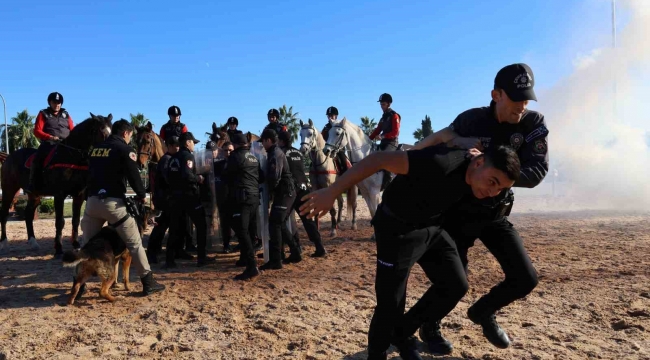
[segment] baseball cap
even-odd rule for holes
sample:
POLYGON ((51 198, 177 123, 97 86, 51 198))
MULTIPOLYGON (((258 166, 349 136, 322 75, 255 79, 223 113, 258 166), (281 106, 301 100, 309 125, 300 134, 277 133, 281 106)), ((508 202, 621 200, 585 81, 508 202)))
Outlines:
POLYGON ((234 145, 246 145, 248 142, 248 140, 245 134, 241 133, 239 133, 230 137, 231 143, 234 145))
POLYGON ((212 141, 210 141, 206 143, 206 149, 209 150, 214 150, 218 148, 216 142, 212 141))
POLYGON ((538 101, 537 100, 534 90, 534 78, 532 70, 528 65, 521 63, 506 66, 499 71, 495 77, 494 86, 504 90, 510 99, 516 102, 528 100, 538 101))
POLYGON ((179 146, 180 144, 179 142, 179 138, 175 136, 170 136, 166 139, 165 143, 166 141, 167 146, 179 146))
POLYGON ((181 135, 179 140, 181 144, 185 144, 186 141, 191 140, 196 144, 200 142, 200 141, 195 138, 191 132, 186 132, 182 134, 181 135))

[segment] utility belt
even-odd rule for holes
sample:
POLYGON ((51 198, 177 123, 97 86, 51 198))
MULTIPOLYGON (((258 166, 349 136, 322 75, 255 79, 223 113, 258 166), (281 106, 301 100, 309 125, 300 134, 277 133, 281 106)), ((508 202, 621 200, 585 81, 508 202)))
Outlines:
POLYGON ((258 203, 260 198, 259 193, 251 193, 248 189, 244 188, 236 188, 229 191, 230 198, 237 204, 247 204, 252 205, 258 203))
POLYGON ((141 220, 145 210, 143 203, 135 200, 135 196, 128 196, 124 195, 120 197, 109 196, 105 191, 95 196, 103 202, 108 198, 121 198, 124 202, 126 208, 127 214, 113 224, 109 223, 108 225, 115 228, 123 224, 129 217, 133 217, 136 221, 141 220))
MULTIPOLYGON (((439 214, 423 220, 418 221, 408 220, 401 217, 393 212, 387 205, 382 202, 378 207, 378 211, 384 216, 395 222, 398 227, 403 229, 407 231, 411 231, 426 228, 432 226, 441 226, 443 222, 444 218, 443 214, 439 214)), ((372 222, 376 221, 374 217, 371 223, 374 226, 372 222)))

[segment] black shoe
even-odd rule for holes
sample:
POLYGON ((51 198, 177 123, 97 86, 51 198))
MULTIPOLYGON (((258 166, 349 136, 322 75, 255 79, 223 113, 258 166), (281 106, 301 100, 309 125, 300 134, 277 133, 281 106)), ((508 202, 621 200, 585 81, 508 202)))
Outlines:
POLYGON ((256 267, 252 269, 247 269, 242 273, 234 277, 234 280, 240 280, 244 281, 253 279, 261 274, 258 268, 256 267))
POLYGON ((143 286, 143 296, 147 296, 152 294, 158 292, 165 290, 165 286, 156 282, 151 271, 141 279, 143 286))
POLYGON ((238 267, 246 267, 247 265, 246 261, 242 259, 240 259, 236 261, 235 266, 238 267))
POLYGON ((186 250, 180 250, 182 251, 178 251, 175 255, 175 259, 190 260, 194 260, 194 256, 186 252, 186 250))
POLYGON ((262 250, 263 248, 263 244, 261 240, 258 240, 253 246, 254 252, 257 252, 262 250))
POLYGON ((207 265, 210 264, 216 263, 217 260, 214 258, 210 257, 206 257, 204 258, 199 258, 197 262, 197 267, 202 267, 207 265))
POLYGON ((399 352, 400 356, 403 360, 423 360, 418 351, 415 337, 412 336, 406 339, 402 340, 392 344, 396 346, 399 352))
POLYGON ((162 269, 170 269, 177 268, 177 264, 174 262, 166 262, 162 267, 162 269))
POLYGON ((229 254, 234 252, 234 250, 229 244, 228 246, 224 246, 223 250, 220 252, 223 254, 229 254))
POLYGON ((378 353, 374 353, 369 351, 367 359, 370 360, 387 360, 387 353, 386 351, 378 353))
POLYGON ((317 251, 312 254, 309 256, 313 258, 325 257, 327 253, 325 249, 324 248, 316 250, 317 251))
POLYGON ((489 342, 498 348, 505 349, 510 345, 510 340, 507 334, 497 323, 495 314, 482 315, 477 313, 471 306, 467 313, 469 319, 474 323, 482 326, 484 336, 486 337, 489 342))
POLYGON ((274 264, 269 261, 258 268, 261 270, 277 270, 282 269, 282 263, 274 264))
POLYGON ((232 248, 233 252, 238 251, 242 250, 241 249, 241 245, 239 244, 238 244, 233 247, 232 248))
POLYGON ((187 244, 185 247, 185 251, 190 252, 197 252, 197 247, 192 244, 187 244))
POLYGON ((296 255, 292 255, 282 261, 285 264, 298 263, 302 261, 302 257, 300 254, 296 255))
POLYGON ((443 337, 441 333, 440 321, 435 321, 437 322, 425 323, 421 326, 419 331, 420 337, 427 345, 430 353, 434 355, 447 355, 452 353, 453 347, 452 343, 443 337))

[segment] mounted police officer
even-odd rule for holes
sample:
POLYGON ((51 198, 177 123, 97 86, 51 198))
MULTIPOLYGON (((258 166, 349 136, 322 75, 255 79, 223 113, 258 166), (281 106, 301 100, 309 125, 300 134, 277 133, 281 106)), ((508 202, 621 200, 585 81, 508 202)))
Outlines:
POLYGON ((166 287, 156 282, 151 271, 136 222, 128 213, 125 205, 126 183, 127 179, 139 202, 144 202, 146 194, 138 170, 136 154, 129 145, 133 132, 133 126, 126 120, 122 119, 112 124, 112 135, 104 142, 94 148, 90 153, 89 168, 90 173, 87 190, 88 197, 83 217, 81 221, 81 227, 85 238, 90 239, 100 231, 106 222, 113 227, 124 241, 132 256, 133 262, 142 282, 144 295, 164 290, 166 287))
POLYGON ((62 108, 63 100, 63 96, 57 92, 49 94, 47 100, 49 107, 40 111, 37 116, 33 133, 41 142, 31 166, 29 184, 26 192, 38 191, 42 186, 42 174, 44 165, 43 162, 56 143, 66 138, 74 127, 73 121, 66 109, 62 108))
POLYGON ((273 108, 268 111, 267 116, 269 122, 264 129, 265 130, 270 129, 274 130, 277 134, 281 132, 282 131, 287 131, 287 129, 286 124, 279 122, 280 116, 280 112, 276 109, 273 108))
MULTIPOLYGON (((278 137, 278 145, 284 151, 295 186, 297 195, 293 207, 299 214, 299 207, 304 203, 300 199, 311 192, 311 186, 305 174, 304 161, 303 157, 300 151, 290 146, 291 142, 291 135, 287 132, 281 132, 278 137)), ((315 244, 316 250, 310 257, 322 257, 326 255, 326 251, 323 246, 321 237, 316 222, 313 218, 309 218, 300 214, 300 218, 310 241, 315 244)))
POLYGON ((226 125, 227 125, 227 133, 228 135, 231 140, 233 136, 237 134, 241 134, 243 132, 237 129, 238 125, 238 120, 235 116, 228 118, 226 125))
POLYGON ((380 139, 379 150, 382 151, 393 151, 397 149, 398 143, 398 138, 400 130, 401 116, 390 107, 393 101, 390 94, 385 93, 380 96, 379 101, 383 114, 378 124, 377 128, 373 131, 369 137, 371 140, 380 139))
POLYGON ((231 225, 239 241, 240 247, 240 258, 235 265, 245 267, 244 272, 236 276, 234 280, 247 280, 255 277, 260 274, 256 261, 252 241, 252 236, 257 229, 251 229, 251 218, 257 213, 260 201, 259 185, 264 182, 264 174, 260 168, 260 164, 256 157, 250 153, 250 147, 244 134, 235 134, 231 139, 234 150, 229 155, 226 166, 222 173, 222 181, 226 182, 228 189, 228 207, 230 207, 231 225))
POLYGON ((178 139, 182 133, 186 133, 188 131, 186 125, 180 122, 181 114, 181 109, 177 106, 174 105, 170 107, 169 106, 168 111, 169 121, 162 126, 159 135, 165 142, 169 136, 174 136, 178 139))
MULTIPOLYGON (((527 109, 528 101, 537 100, 534 90, 534 79, 532 70, 528 65, 519 63, 506 66, 497 73, 491 94, 492 100, 489 106, 467 110, 459 115, 450 126, 431 135, 416 145, 417 149, 445 142, 449 146, 465 149, 470 148, 489 149, 503 145, 510 146, 516 151, 521 163, 521 173, 514 187, 534 188, 542 181, 548 170, 548 156, 547 129, 543 114, 527 109)), ((473 245, 476 238, 480 239, 501 265, 506 278, 468 309, 467 314, 471 321, 482 326, 484 335, 494 345, 500 348, 507 348, 511 341, 496 320, 495 313, 511 303, 528 295, 538 284, 537 274, 525 249, 521 237, 507 218, 513 205, 514 195, 510 190, 493 199, 478 200, 470 196, 456 206, 450 214, 444 227, 455 240, 465 267, 467 267, 467 250, 473 245)), ((432 353, 445 354, 452 352, 452 344, 444 338, 440 331, 440 318, 422 326, 420 333, 422 340, 427 342, 432 353)))
MULTIPOLYGON (((167 176, 171 190, 171 196, 169 204, 171 211, 171 221, 170 232, 176 234, 182 230, 182 222, 181 217, 184 213, 188 215, 196 228, 197 238, 197 249, 198 259, 197 266, 201 267, 215 261, 215 259, 207 257, 206 245, 207 235, 207 226, 205 213, 205 209, 202 205, 199 190, 199 185, 205 180, 203 175, 196 173, 196 162, 193 153, 195 145, 201 141, 195 139, 191 132, 185 132, 179 136, 180 150, 170 159, 167 176)), ((171 263, 169 248, 168 243, 168 256, 167 261, 171 263)))
MULTIPOLYGON (((334 106, 330 106, 326 111, 326 115, 328 120, 322 131, 322 135, 326 143, 329 136, 329 131, 331 128, 333 123, 337 121, 339 113, 338 109, 334 106)), ((341 149, 337 154, 337 161, 336 163, 337 167, 340 167, 340 174, 344 173, 348 168, 350 164, 348 159, 346 155, 346 149, 341 149)))
POLYGON ((296 263, 301 261, 302 259, 299 247, 295 244, 294 240, 286 222, 289 216, 296 198, 296 192, 292 174, 286 157, 284 153, 277 144, 278 140, 278 135, 273 129, 267 129, 262 132, 260 139, 267 153, 267 161, 266 182, 268 186, 269 192, 273 197, 271 212, 269 216, 269 233, 270 237, 269 248, 269 261, 260 267, 262 270, 282 268, 282 248, 283 244, 287 244, 290 248, 291 254, 285 261, 285 263, 296 263))

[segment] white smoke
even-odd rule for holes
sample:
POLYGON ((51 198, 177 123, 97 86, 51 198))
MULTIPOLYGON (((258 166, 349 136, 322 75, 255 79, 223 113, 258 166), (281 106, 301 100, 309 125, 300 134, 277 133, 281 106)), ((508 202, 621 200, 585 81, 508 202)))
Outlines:
MULTIPOLYGON (((650 87, 650 29, 650 1, 644 0, 618 1, 619 10, 629 11, 630 19, 624 28, 617 30, 617 48, 598 48, 586 54, 579 54, 574 62, 575 71, 555 86, 540 95, 539 109, 545 116, 549 130, 549 145, 551 161, 551 168, 543 184, 547 194, 553 181, 553 170, 557 169, 559 174, 555 197, 545 204, 555 209, 606 209, 645 210, 650 203, 650 87)), ((526 197, 526 190, 516 192, 526 197)))

